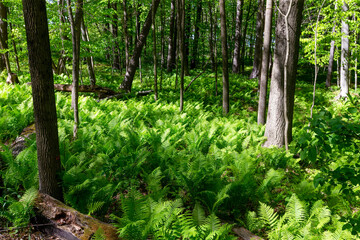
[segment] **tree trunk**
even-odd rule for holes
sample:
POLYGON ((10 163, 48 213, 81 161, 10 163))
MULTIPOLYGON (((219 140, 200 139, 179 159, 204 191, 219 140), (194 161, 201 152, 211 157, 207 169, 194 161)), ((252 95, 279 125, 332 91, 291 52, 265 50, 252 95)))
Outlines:
POLYGON ((11 84, 19 83, 19 81, 17 75, 11 71, 11 67, 9 58, 8 49, 8 32, 7 15, 8 9, 3 3, 3 1, 0 1, 0 46, 2 50, 7 51, 3 55, 4 62, 8 73, 8 77, 7 78, 6 83, 11 84))
POLYGON ((51 62, 51 56, 49 36, 47 21, 46 8, 45 0, 22 0, 28 47, 29 65, 32 84, 32 90, 36 131, 37 152, 39 176, 39 189, 41 193, 47 194, 61 201, 63 200, 63 193, 61 185, 61 180, 59 174, 61 170, 61 166, 58 135, 56 108, 54 90, 54 85, 51 62))
MULTIPOLYGON (((334 57, 335 47, 335 40, 332 40, 330 46, 330 50, 329 61, 327 74, 326 83, 326 87, 330 88, 331 87, 331 83, 333 70, 334 57)), ((335 34, 336 24, 335 20, 334 19, 332 31, 332 35, 334 35, 335 34)), ((337 5, 335 5, 335 10, 337 7, 337 5)))
POLYGON ((190 38, 192 34, 191 31, 191 3, 189 0, 186 5, 184 7, 185 20, 184 37, 185 56, 184 57, 184 71, 185 76, 189 76, 190 75, 189 68, 189 64, 190 46, 190 38))
MULTIPOLYGON (((154 70, 154 94, 155 100, 156 102, 158 98, 158 94, 157 71, 157 58, 156 53, 157 55, 156 44, 156 33, 155 14, 155 10, 156 9, 152 8, 152 18, 153 36, 153 52, 154 70)), ((154 5, 154 1, 156 0, 152 0, 152 6, 154 5)))
POLYGON ((267 0, 266 5, 264 33, 264 38, 262 58, 262 63, 259 82, 259 87, 260 89, 259 93, 258 116, 258 121, 257 119, 258 124, 265 124, 266 120, 265 121, 266 111, 266 101, 267 93, 269 61, 270 57, 271 40, 272 24, 273 4, 273 0, 267 0))
POLYGON ((195 26, 194 39, 192 52, 192 56, 190 65, 191 69, 193 69, 197 67, 198 55, 198 45, 199 39, 200 33, 199 35, 200 29, 199 25, 200 26, 202 11, 202 0, 198 0, 196 11, 196 18, 194 26, 195 26))
POLYGON ((118 34, 118 22, 117 5, 119 5, 115 2, 116 3, 111 3, 110 7, 112 8, 114 13, 112 17, 111 26, 111 30, 112 38, 116 40, 114 42, 112 45, 112 56, 113 54, 112 68, 117 70, 121 70, 120 55, 119 47, 118 34))
POLYGON ((176 36, 175 25, 175 0, 171 0, 171 5, 170 22, 170 26, 168 43, 168 47, 167 66, 167 72, 171 72, 175 67, 175 61, 176 55, 175 57, 176 51, 176 39, 175 34, 176 36))
POLYGON ((243 36, 241 52, 240 58, 241 68, 241 72, 244 73, 245 71, 245 50, 247 40, 246 39, 248 27, 248 25, 250 21, 250 19, 253 14, 252 12, 251 14, 252 8, 252 1, 250 1, 248 7, 247 16, 246 16, 244 29, 243 36))
MULTIPOLYGON (((0 1, 0 38, 4 38, 7 39, 7 8, 3 3, 3 1, 0 1)), ((5 57, 2 53, 0 56, 0 72, 1 72, 6 69, 5 57)))
MULTIPOLYGON (((349 50, 350 46, 349 39, 349 26, 346 20, 342 20, 342 24, 341 51, 341 61, 340 82, 340 93, 338 97, 341 98, 346 98, 349 93, 349 86, 348 82, 349 78, 349 50)), ((349 9, 348 5, 344 2, 343 6, 342 8, 344 12, 348 11, 349 9)))
POLYGON ((70 20, 70 25, 72 36, 73 57, 73 61, 72 68, 73 66, 72 75, 73 82, 72 99, 72 107, 74 111, 74 124, 73 137, 76 138, 77 136, 78 126, 80 123, 79 117, 78 100, 79 77, 80 71, 80 43, 81 23, 83 16, 83 0, 77 0, 76 5, 75 20, 72 13, 71 0, 67 0, 69 20, 70 20))
POLYGON ((240 73, 240 57, 241 37, 242 20, 243 10, 243 0, 237 0, 236 17, 235 37, 235 44, 234 49, 233 60, 232 71, 237 74, 240 73))
POLYGON ((263 38, 264 30, 264 0, 258 0, 258 11, 256 23, 256 35, 255 50, 253 64, 253 69, 250 75, 250 79, 257 78, 259 77, 261 69, 262 51, 263 38))
MULTIPOLYGON (((292 126, 295 88, 297 65, 299 49, 299 39, 301 31, 301 27, 302 12, 304 4, 304 0, 294 0, 288 18, 288 27, 285 26, 285 18, 280 14, 277 20, 274 60, 271 78, 270 94, 268 108, 267 120, 265 132, 267 140, 264 144, 265 147, 269 147, 273 145, 280 147, 284 146, 285 142, 285 127, 286 118, 288 119, 287 138, 289 142, 292 140, 292 126), (286 98, 287 106, 286 108, 287 116, 285 116, 284 101, 284 86, 286 83, 286 98), (286 57, 289 57, 286 65, 286 57), (288 69, 285 74, 284 69, 288 69), (288 45, 290 49, 286 49, 288 45), (283 81, 287 78, 287 82, 283 81)), ((280 0, 279 5, 280 10, 284 13, 288 11, 290 2, 287 0, 280 0)))
MULTIPOLYGON (((86 56, 86 60, 88 68, 88 71, 90 83, 91 86, 95 86, 96 84, 96 79, 94 69, 94 63, 93 56, 86 56)), ((84 18, 83 18, 81 23, 81 27, 82 39, 84 42, 88 42, 90 41, 87 28, 86 27, 84 22, 84 18)), ((91 54, 91 50, 88 48, 86 48, 86 52, 89 54, 91 54)))
POLYGON ((125 69, 126 73, 128 68, 130 55, 129 50, 129 41, 128 24, 127 7, 127 0, 123 0, 123 32, 124 36, 125 52, 125 69))
POLYGON ((229 81, 228 66, 228 62, 227 41, 227 36, 226 21, 225 0, 220 0, 219 3, 220 7, 220 11, 221 31, 221 39, 222 47, 223 77, 223 114, 225 115, 229 113, 229 81))
POLYGON ((177 17, 178 21, 178 27, 177 25, 178 33, 178 44, 178 50, 179 50, 178 54, 180 54, 181 63, 180 78, 180 112, 183 111, 184 99, 184 83, 185 67, 186 63, 185 58, 185 44, 186 46, 185 39, 185 0, 178 0, 177 11, 178 13, 177 17))
POLYGON ((210 28, 209 31, 209 43, 210 59, 213 73, 215 70, 215 63, 214 46, 214 27, 213 10, 213 4, 210 0, 208 3, 209 11, 210 28))
MULTIPOLYGON (((135 74, 137 68, 139 64, 139 58, 141 55, 141 53, 145 43, 152 24, 152 10, 151 8, 148 14, 142 29, 138 40, 134 49, 134 52, 128 66, 128 70, 126 72, 125 77, 123 81, 120 86, 121 89, 123 89, 128 92, 131 92, 132 84, 135 74)), ((154 5, 151 7, 154 8, 155 14, 160 2, 160 0, 155 0, 154 5)))

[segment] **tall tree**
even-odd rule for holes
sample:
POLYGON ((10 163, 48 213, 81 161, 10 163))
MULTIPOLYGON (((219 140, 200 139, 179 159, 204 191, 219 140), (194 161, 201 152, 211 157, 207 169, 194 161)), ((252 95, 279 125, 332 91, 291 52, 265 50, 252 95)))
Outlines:
MULTIPOLYGON (((91 86, 95 86, 96 84, 96 78, 94 68, 94 60, 92 55, 89 55, 92 53, 90 49, 87 47, 85 48, 88 55, 85 57, 88 68, 88 71, 90 83, 91 86)), ((81 22, 81 30, 82 40, 85 42, 89 43, 90 41, 88 31, 85 25, 84 18, 84 16, 81 22)))
MULTIPOLYGON (((330 48, 329 61, 327 74, 326 81, 326 87, 330 88, 331 87, 331 83, 333 70, 334 57, 335 49, 335 41, 333 38, 331 41, 330 48)), ((334 19, 333 23, 332 34, 333 36, 335 34, 336 26, 336 21, 334 19)), ((335 10, 337 9, 337 5, 335 2, 335 10)))
POLYGON ((253 64, 253 69, 250 75, 250 79, 259 77, 260 72, 261 70, 262 50, 263 39, 264 29, 264 0, 258 0, 258 11, 256 23, 256 31, 255 50, 253 64))
POLYGON ((209 43, 210 59, 213 73, 215 70, 215 47, 216 47, 214 39, 216 35, 214 32, 214 25, 213 8, 213 2, 211 1, 208 2, 209 14, 210 25, 209 34, 209 43))
POLYGON ((130 54, 130 47, 129 49, 130 43, 130 39, 128 31, 128 17, 127 4, 127 0, 123 0, 123 29, 125 48, 125 66, 126 72, 129 64, 130 54))
POLYGON ((7 23, 8 17, 8 8, 4 5, 3 1, 0 1, 0 45, 1 49, 6 52, 2 55, 3 61, 5 64, 6 70, 7 68, 8 76, 6 82, 10 84, 20 83, 16 74, 12 72, 9 58, 8 47, 8 21, 7 23))
POLYGON ((241 64, 241 71, 244 75, 245 69, 245 56, 246 44, 247 40, 246 39, 248 27, 250 20, 250 19, 255 12, 252 8, 252 1, 249 1, 248 5, 247 12, 245 20, 245 23, 243 31, 243 38, 241 42, 240 62, 241 64))
MULTIPOLYGON (((345 21, 343 17, 342 23, 342 27, 341 30, 342 34, 341 41, 341 61, 340 82, 340 93, 338 97, 341 98, 347 98, 347 96, 349 92, 349 83, 348 85, 349 77, 349 50, 350 46, 349 37, 349 25, 346 20, 346 18, 345 17, 345 21)), ((346 13, 349 9, 348 4, 344 1, 342 8, 343 12, 346 13)))
POLYGON ((59 145, 57 125, 57 120, 54 89, 54 84, 52 71, 50 45, 45 0, 22 0, 25 25, 26 30, 30 72, 32 84, 32 90, 36 131, 37 155, 38 160, 39 182, 39 188, 40 192, 48 194, 53 197, 63 201, 63 193, 61 185, 61 181, 59 175, 61 168, 59 145))
POLYGON ((284 14, 279 14, 276 25, 276 34, 275 45, 274 60, 271 78, 270 95, 269 99, 267 119, 265 133, 267 140, 264 144, 265 148, 274 145, 280 147, 285 146, 286 137, 289 143, 292 139, 292 126, 294 102, 295 85, 299 48, 299 41, 301 30, 302 13, 304 4, 304 0, 280 0, 279 5, 279 9, 284 14))
POLYGON ((235 73, 240 73, 240 60, 241 36, 242 21, 243 9, 243 0, 237 0, 236 14, 236 18, 235 37, 235 44, 234 48, 233 59, 232 72, 235 73))
POLYGON ((176 33, 175 29, 176 27, 175 22, 176 24, 175 17, 175 0, 171 0, 171 4, 170 21, 170 25, 168 43, 168 47, 167 66, 167 71, 170 72, 175 68, 176 42, 176 33))
POLYGON ((262 63, 259 82, 259 98, 258 111, 258 115, 257 124, 265 124, 266 108, 267 87, 268 83, 269 64, 270 54, 271 42, 272 22, 273 4, 273 0, 267 0, 266 5, 264 33, 264 38, 262 58, 262 63))
MULTIPOLYGON (((137 68, 139 64, 139 58, 141 55, 142 50, 144 46, 149 32, 152 24, 152 9, 150 9, 144 24, 137 42, 131 59, 130 59, 128 67, 123 81, 120 86, 120 88, 125 90, 127 92, 131 92, 132 84, 135 74, 137 68)), ((160 0, 155 0, 154 3, 151 8, 154 8, 155 14, 160 2, 160 0)))
POLYGON ((178 31, 178 45, 179 45, 178 49, 178 53, 180 56, 181 63, 180 78, 180 112, 183 111, 184 99, 184 84, 185 66, 187 63, 185 59, 185 43, 185 0, 178 0, 177 8, 177 12, 178 26, 177 25, 178 31))
POLYGON ((220 11, 221 31, 221 40, 222 48, 223 76, 223 113, 226 114, 229 112, 229 81, 228 66, 228 62, 227 41, 227 36, 226 21, 225 0, 220 0, 219 3, 220 7, 220 11))
POLYGON ((200 25, 202 13, 202 0, 198 0, 196 10, 196 19, 194 25, 195 29, 194 33, 194 37, 192 53, 191 61, 190 66, 193 69, 197 67, 198 55, 198 46, 200 34, 200 25))
POLYGON ((118 34, 118 21, 117 6, 118 4, 116 2, 111 4, 111 7, 113 11, 112 19, 111 24, 111 33, 114 40, 114 43, 112 47, 113 57, 113 69, 120 70, 121 70, 120 55, 119 47, 118 34))
MULTIPOLYGON (((158 89, 157 72, 157 58, 156 53, 157 55, 156 44, 156 35, 155 12, 155 8, 152 8, 152 18, 153 36, 153 53, 154 71, 154 93, 155 101, 157 101, 158 97, 158 89)), ((152 6, 154 5, 154 1, 156 0, 152 0, 152 6)))
POLYGON ((83 18, 83 0, 77 0, 75 4, 76 9, 75 14, 75 19, 72 12, 71 0, 67 0, 68 13, 69 17, 71 31, 72 37, 72 50, 73 54, 72 75, 73 82, 72 89, 72 107, 74 111, 74 124, 73 137, 75 138, 77 137, 78 125, 80 124, 78 104, 78 90, 79 86, 80 68, 80 40, 81 26, 81 22, 83 18))

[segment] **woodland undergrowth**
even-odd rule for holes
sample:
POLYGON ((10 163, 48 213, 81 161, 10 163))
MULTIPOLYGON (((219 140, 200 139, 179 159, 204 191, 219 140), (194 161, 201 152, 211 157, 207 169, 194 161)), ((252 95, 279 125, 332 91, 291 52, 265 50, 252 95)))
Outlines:
MULTIPOLYGON (((359 173, 360 113, 358 91, 347 102, 333 101, 337 89, 331 91, 320 85, 316 97, 316 109, 313 119, 309 120, 312 91, 311 84, 299 81, 297 85, 293 128, 294 138, 288 153, 281 149, 260 147, 264 141, 264 127, 256 125, 257 91, 257 81, 250 81, 243 77, 231 75, 231 110, 228 116, 222 116, 221 96, 215 94, 213 73, 206 73, 193 83, 185 95, 185 110, 179 113, 178 90, 174 90, 175 75, 164 75, 159 100, 155 102, 153 95, 137 98, 131 95, 128 99, 100 101, 91 95, 81 95, 79 101, 81 123, 77 139, 72 139, 73 125, 70 94, 57 92, 56 97, 62 167, 62 177, 66 203, 80 211, 111 223, 118 227, 120 236, 127 239, 237 239, 230 233, 233 226, 240 225, 268 239, 359 239, 360 226, 359 215, 359 173)), ((31 88, 24 84, 12 86, 6 85, 1 80, 0 87, 0 158, 2 182, 0 193, 0 221, 3 226, 22 226, 28 223, 32 215, 31 204, 38 185, 35 136, 28 140, 28 147, 14 159, 8 144, 28 125, 33 122, 31 88)), ((146 88, 151 80, 144 79, 142 86, 137 79, 134 91, 146 88)), ((101 84, 114 87, 115 83, 106 84, 107 74, 103 72, 101 84)), ((68 81, 66 76, 55 76, 55 82, 60 83, 68 81)), ((21 83, 29 81, 29 77, 21 77, 21 83)))

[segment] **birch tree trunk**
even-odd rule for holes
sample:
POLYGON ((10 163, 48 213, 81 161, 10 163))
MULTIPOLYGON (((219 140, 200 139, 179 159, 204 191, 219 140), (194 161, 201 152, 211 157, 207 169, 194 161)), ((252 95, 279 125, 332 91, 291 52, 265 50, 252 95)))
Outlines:
MULTIPOLYGON (((335 49, 335 39, 331 40, 330 48, 329 61, 327 74, 326 81, 326 87, 330 88, 331 87, 331 83, 333 70, 334 57, 335 49)), ((335 33, 336 27, 336 23, 334 19, 333 24, 334 24, 332 30, 332 35, 336 34, 335 33)), ((337 9, 337 5, 335 3, 335 10, 337 9)))
POLYGON ((267 87, 268 83, 268 73, 270 54, 271 42, 272 22, 273 4, 273 0, 267 0, 266 5, 265 19, 264 28, 264 38, 262 58, 262 64, 261 68, 259 84, 260 90, 259 94, 258 115, 258 121, 257 119, 258 124, 265 124, 266 108, 267 87))
POLYGON ((73 62, 72 67, 73 67, 72 74, 73 83, 72 96, 72 107, 74 111, 74 124, 73 137, 76 138, 77 136, 78 127, 80 123, 79 117, 78 100, 79 76, 80 78, 80 43, 81 23, 83 16, 83 0, 77 0, 75 5, 76 9, 75 14, 75 20, 72 11, 71 0, 67 0, 68 13, 69 17, 70 25, 72 36, 73 58, 73 62))
POLYGON ((219 0, 220 10, 221 31, 222 56, 223 67, 223 114, 225 115, 229 113, 229 81, 228 66, 228 62, 227 41, 227 36, 226 21, 225 0, 219 0))
MULTIPOLYGON (((341 33, 342 31, 341 46, 341 60, 340 81, 340 93, 338 97, 341 98, 346 98, 349 93, 349 86, 348 82, 349 78, 349 50, 350 46, 349 39, 349 26, 347 22, 343 18, 342 23, 342 28, 341 33)), ((344 2, 342 8, 343 11, 346 12, 349 10, 348 4, 344 2)))

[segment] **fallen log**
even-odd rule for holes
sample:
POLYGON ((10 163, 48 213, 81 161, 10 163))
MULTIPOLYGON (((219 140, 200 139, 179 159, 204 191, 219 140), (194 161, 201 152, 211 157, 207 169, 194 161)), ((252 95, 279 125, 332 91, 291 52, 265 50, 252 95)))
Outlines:
MULTIPOLYGON (((79 85, 79 92, 88 92, 99 93, 107 95, 113 95, 118 93, 109 88, 97 86, 85 85, 79 85)), ((54 84, 54 86, 55 90, 67 92, 71 92, 73 88, 74 87, 70 84, 54 84)))
POLYGON ((39 230, 62 239, 71 240, 88 240, 92 238, 97 231, 102 233, 103 239, 112 240, 118 239, 117 229, 114 226, 100 221, 87 215, 81 213, 57 200, 46 194, 39 193, 34 203, 34 207, 36 214, 40 217, 37 217, 37 221, 43 221, 40 223, 45 223, 39 230))
POLYGON ((248 230, 243 227, 239 227, 241 228, 234 228, 232 229, 234 233, 240 237, 239 239, 242 240, 264 240, 260 237, 255 235, 248 230))
MULTIPOLYGON (((113 99, 116 98, 114 99, 119 99, 123 98, 127 96, 131 96, 131 93, 127 93, 123 92, 122 93, 118 93, 113 95, 102 98, 100 99, 103 100, 113 99)), ((136 93, 135 92, 135 96, 145 96, 155 91, 151 90, 147 90, 145 91, 140 91, 136 93)))

